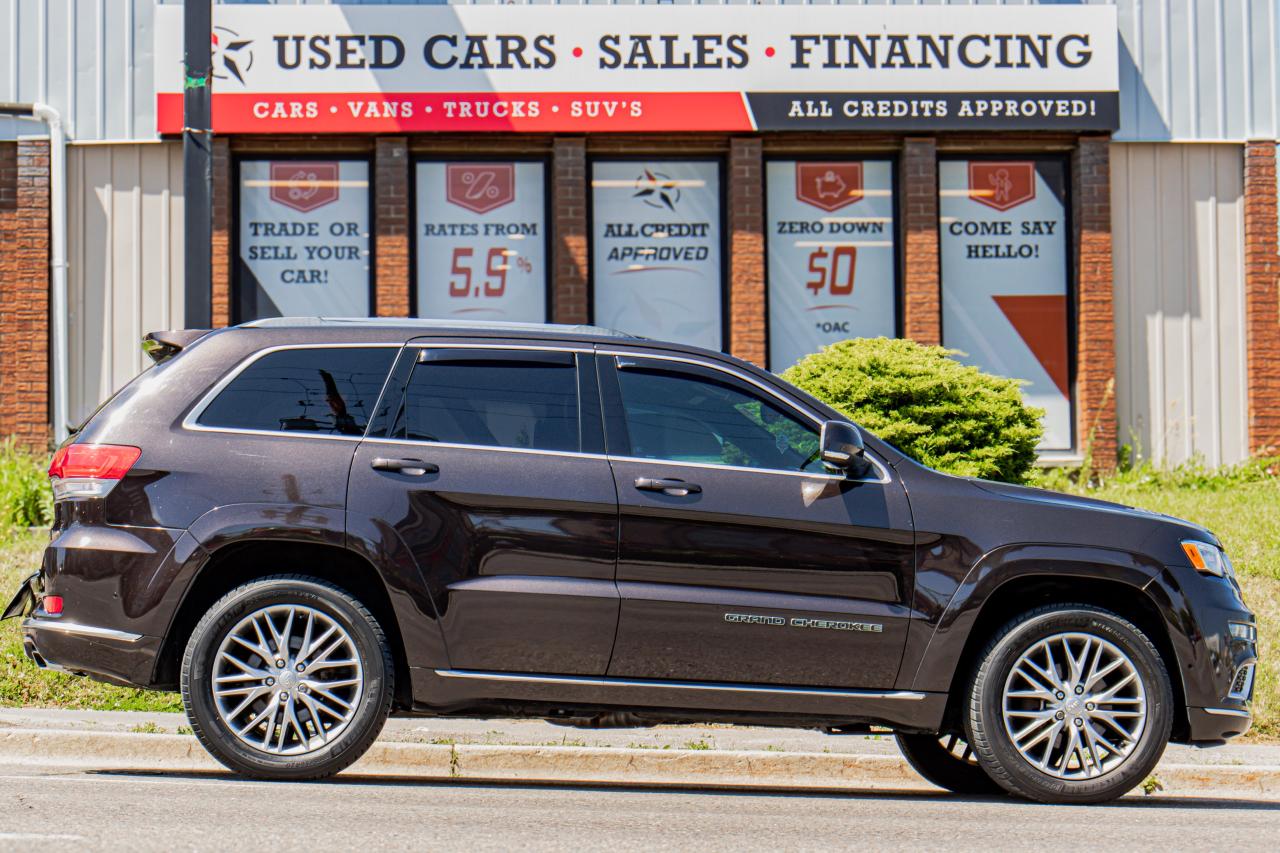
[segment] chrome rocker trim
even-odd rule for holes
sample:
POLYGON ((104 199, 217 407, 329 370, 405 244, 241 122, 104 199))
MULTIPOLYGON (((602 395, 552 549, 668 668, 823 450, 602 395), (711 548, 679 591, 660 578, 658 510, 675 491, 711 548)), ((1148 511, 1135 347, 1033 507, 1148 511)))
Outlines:
POLYGON ((610 687, 630 687, 718 691, 780 695, 798 695, 856 699, 884 699, 918 701, 926 698, 928 694, 912 691, 881 691, 847 690, 826 688, 772 687, 750 684, 691 682, 582 676, 566 676, 524 673, 490 672, 467 670, 452 670, 436 669, 435 673, 438 677, 506 682, 557 684, 610 687))

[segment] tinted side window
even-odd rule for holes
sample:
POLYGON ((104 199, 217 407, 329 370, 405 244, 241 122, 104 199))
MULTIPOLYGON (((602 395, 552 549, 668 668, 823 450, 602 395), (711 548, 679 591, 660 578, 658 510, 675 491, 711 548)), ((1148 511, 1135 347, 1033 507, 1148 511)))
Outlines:
POLYGON ((198 424, 224 428, 349 435, 362 435, 397 351, 394 347, 372 348, 335 348, 282 349, 261 357, 240 373, 217 396, 199 417, 198 424))
POLYGON ((631 368, 617 371, 631 453, 633 457, 778 470, 822 472, 823 468, 818 458, 819 438, 817 429, 774 403, 729 381, 723 383, 676 372, 631 368))
POLYGON ((415 366, 406 390, 405 411, 395 430, 396 437, 427 441, 500 447, 573 452, 580 450, 577 374, 572 354, 556 360, 487 351, 470 360, 465 356, 450 356, 448 360, 420 362, 415 366))

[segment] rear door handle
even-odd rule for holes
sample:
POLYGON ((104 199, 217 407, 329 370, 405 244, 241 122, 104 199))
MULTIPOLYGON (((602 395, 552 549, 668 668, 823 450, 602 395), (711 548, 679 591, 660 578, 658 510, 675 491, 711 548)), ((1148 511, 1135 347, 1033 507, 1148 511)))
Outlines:
POLYGON ((371 461, 371 467, 376 470, 401 473, 410 476, 422 476, 428 473, 436 473, 440 470, 438 465, 414 458, 396 458, 374 457, 371 461))
POLYGON ((634 481, 635 488, 646 491, 654 491, 673 496, 685 496, 692 494, 701 493, 702 489, 700 485, 677 479, 651 478, 640 477, 634 481))

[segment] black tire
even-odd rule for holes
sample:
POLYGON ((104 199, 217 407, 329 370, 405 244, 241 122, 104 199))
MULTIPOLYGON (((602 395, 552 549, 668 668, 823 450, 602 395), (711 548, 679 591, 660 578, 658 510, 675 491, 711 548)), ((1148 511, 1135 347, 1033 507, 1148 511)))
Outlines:
POLYGON ((903 756, 916 772, 932 784, 954 793, 968 795, 985 795, 1004 794, 1003 789, 993 781, 976 759, 971 747, 959 735, 913 734, 897 733, 895 737, 903 756))
MULTIPOLYGON (((1173 697, 1169 674, 1156 647, 1138 627, 1116 614, 1084 603, 1046 606, 1021 615, 1001 628, 980 654, 963 711, 965 731, 984 769, 996 783, 1014 795, 1046 803, 1081 804, 1105 802, 1118 798, 1145 780, 1161 758, 1170 736, 1173 717, 1173 697), (1004 687, 1020 656, 1043 639, 1066 633, 1080 633, 1111 643, 1128 657, 1145 694, 1146 721, 1130 752, 1109 769, 1091 778, 1067 779, 1042 771, 1020 753, 1003 720, 1004 687)), ((1069 755, 1060 766, 1068 767, 1069 755)))
POLYGON ((181 693, 193 732, 215 759, 236 773, 264 780, 313 780, 337 774, 363 755, 379 734, 390 711, 393 694, 395 668, 385 633, 369 610, 348 592, 324 581, 302 575, 280 575, 259 579, 234 589, 212 605, 194 629, 186 648, 181 671, 181 693), (247 616, 264 608, 281 605, 300 605, 320 612, 348 633, 364 680, 359 698, 351 703, 354 709, 342 730, 330 741, 315 750, 293 755, 274 755, 243 742, 217 711, 212 686, 215 659, 223 639, 247 616))

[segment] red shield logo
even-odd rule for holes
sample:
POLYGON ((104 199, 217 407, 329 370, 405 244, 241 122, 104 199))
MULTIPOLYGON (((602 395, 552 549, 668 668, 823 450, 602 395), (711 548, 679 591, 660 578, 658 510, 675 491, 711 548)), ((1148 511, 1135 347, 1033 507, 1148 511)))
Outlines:
POLYGON ((796 199, 826 211, 834 211, 863 199, 863 166, 861 162, 837 162, 831 163, 801 162, 796 164, 796 199))
POLYGON ((479 214, 485 213, 514 201, 515 195, 514 163, 481 163, 477 164, 448 164, 446 169, 447 201, 479 214))
POLYGON ((340 187, 339 174, 340 164, 336 162, 283 161, 270 163, 270 196, 271 200, 303 213, 307 213, 325 205, 338 200, 340 187))
POLYGON ((1036 176, 1034 163, 1029 161, 1001 162, 969 162, 969 198, 1001 212, 1035 199, 1036 176))

